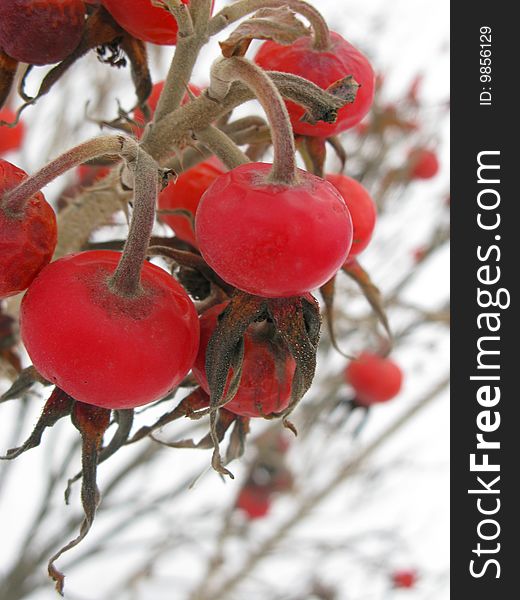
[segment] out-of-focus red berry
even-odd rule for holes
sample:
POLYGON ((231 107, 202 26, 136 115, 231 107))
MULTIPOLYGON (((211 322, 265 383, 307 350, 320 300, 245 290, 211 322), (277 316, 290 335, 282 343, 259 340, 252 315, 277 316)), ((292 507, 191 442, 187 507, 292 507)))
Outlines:
POLYGON ((437 155, 434 151, 424 148, 413 148, 408 155, 408 161, 410 176, 411 179, 429 179, 434 177, 439 171, 439 163, 437 155))
MULTIPOLYGON (((10 151, 14 151, 19 150, 23 142, 25 130, 23 122, 19 121, 15 126, 11 127, 6 125, 0 126, 0 156, 10 151)), ((17 113, 6 107, 0 110, 0 122, 13 123, 16 118, 16 114, 17 113)))
POLYGON ((356 180, 347 176, 339 174, 329 174, 325 178, 335 186, 343 198, 351 215, 353 227, 353 240, 351 249, 349 253, 349 258, 359 255, 367 246, 370 241, 375 227, 377 216, 377 212, 375 204, 367 190, 356 180))
POLYGON ((269 512, 271 505, 271 499, 269 491, 257 486, 249 485, 241 489, 236 502, 236 509, 243 511, 248 519, 249 520, 259 519, 265 517, 269 512))
MULTIPOLYGON (((158 205, 160 210, 185 210, 190 212, 194 219, 201 197, 215 180, 225 172, 217 159, 213 158, 198 165, 181 174, 176 181, 171 181, 165 189, 159 194, 158 205)), ((195 247, 197 246, 194 230, 189 218, 183 215, 163 214, 159 218, 175 232, 176 236, 195 247)))
POLYGON ((370 62, 361 52, 337 33, 331 32, 330 36, 331 42, 330 48, 324 51, 315 50, 312 45, 313 41, 310 37, 301 38, 290 45, 281 45, 269 40, 263 43, 254 59, 263 69, 291 73, 306 78, 323 89, 327 89, 336 82, 350 75, 360 84, 355 101, 340 109, 335 123, 330 124, 320 121, 314 125, 300 121, 305 112, 304 108, 290 101, 286 102, 295 134, 324 137, 331 137, 357 125, 369 111, 374 98, 375 75, 370 62))
POLYGON ((351 361, 345 371, 346 380, 355 390, 357 403, 366 406, 389 401, 398 394, 402 386, 403 376, 401 369, 393 360, 368 352, 363 352, 357 359, 351 361))
POLYGON ((393 587, 399 589, 410 589, 414 588, 416 584, 418 579, 418 573, 414 570, 407 570, 406 569, 395 571, 392 575, 392 579, 393 587))

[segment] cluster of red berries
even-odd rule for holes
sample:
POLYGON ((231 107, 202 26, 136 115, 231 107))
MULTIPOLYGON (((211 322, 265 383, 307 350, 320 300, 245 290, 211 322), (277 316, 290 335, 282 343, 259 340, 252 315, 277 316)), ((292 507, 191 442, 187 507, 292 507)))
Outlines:
MULTIPOLYGON (((40 374, 80 401, 104 407, 129 408, 157 400, 178 384, 191 368, 201 386, 209 392, 205 371, 205 349, 225 304, 207 310, 198 321, 193 303, 175 279, 148 262, 142 267, 140 292, 129 297, 114 292, 111 279, 121 256, 104 250, 71 255, 49 265, 56 242, 56 219, 40 192, 15 211, 4 200, 0 200, 0 297, 6 297, 30 287, 22 303, 21 330, 26 348, 40 374), (136 379, 131 374, 137 371, 143 375, 136 379)), ((328 175, 325 180, 300 169, 292 185, 269 181, 271 165, 251 162, 227 172, 212 159, 188 170, 159 195, 161 217, 183 241, 198 249, 210 267, 227 283, 247 293, 266 298, 302 296, 328 282, 343 264, 364 250, 373 234, 376 218, 375 206, 367 191, 357 181, 343 175, 328 175), (196 217, 194 230, 191 221, 177 211, 188 211, 196 217)), ((335 135, 358 124, 368 111, 374 96, 374 73, 367 59, 341 36, 333 32, 327 50, 316 50, 307 37, 285 47, 270 41, 263 43, 254 61, 263 68, 304 76, 325 90, 349 73, 362 85, 354 102, 340 110, 335 124, 302 122, 303 109, 288 101, 287 106, 295 134, 323 137, 335 135)), ((295 362, 287 353, 282 366, 275 360, 271 340, 266 341, 260 328, 250 327, 245 336, 244 364, 239 392, 225 408, 242 416, 263 416, 283 411, 289 405, 295 362)), ((48 45, 44 38, 29 45, 31 56, 24 51, 23 36, 13 35, 19 1, 11 0, 0 5, 0 46, 15 59, 38 64, 57 61, 79 41, 86 8, 81 0, 50 1, 40 6, 27 8, 27 19, 59 27, 62 37, 48 45)), ((137 38, 161 44, 175 44, 177 31, 176 19, 147 0, 134 1, 131 12, 114 0, 103 0, 103 4, 121 26, 137 38)), ((389 397, 389 390, 362 391, 363 375, 354 375, 363 360, 351 364, 349 378, 358 391, 359 400, 368 403, 389 397)), ((0 191, 4 197, 26 174, 3 160, 0 166, 0 191)), ((148 102, 151 114, 155 110, 164 83, 156 85, 148 102)), ((87 183, 106 174, 83 169, 79 177, 87 183)), ((146 119, 139 109, 135 114, 137 138, 146 119)), ((191 94, 198 96, 202 90, 190 85, 191 94)))

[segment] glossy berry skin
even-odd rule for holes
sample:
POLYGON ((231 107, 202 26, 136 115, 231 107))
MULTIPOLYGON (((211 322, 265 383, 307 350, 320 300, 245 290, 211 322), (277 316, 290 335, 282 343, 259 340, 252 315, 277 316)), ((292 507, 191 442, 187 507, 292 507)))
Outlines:
MULTIPOLYGON (((164 80, 153 85, 152 90, 149 97, 148 96, 147 104, 150 111, 150 119, 153 118, 159 99, 165 84, 164 80)), ((147 121, 143 112, 139 107, 134 112, 133 119, 140 127, 133 127, 134 134, 140 139, 143 135, 144 127, 147 121)), ((190 92, 197 97, 201 95, 202 89, 195 85, 190 83, 188 86, 190 92)), ((190 101, 190 96, 187 91, 181 102, 182 107, 190 101)))
POLYGON ((356 402, 361 405, 368 406, 379 403, 384 403, 394 398, 399 392, 402 386, 403 376, 401 369, 395 362, 388 358, 385 358, 375 354, 365 352, 360 355, 358 359, 350 362, 345 372, 346 378, 348 382, 354 389, 356 393, 356 402))
MULTIPOLYGON (((233 399, 225 405, 226 410, 241 416, 252 417, 260 417, 283 411, 289 405, 291 394, 291 386, 296 364, 293 358, 288 355, 283 359, 282 366, 276 364, 272 347, 250 326, 244 337, 244 358, 242 375, 238 391, 233 399)), ((218 322, 218 317, 225 307, 227 303, 222 303, 204 312, 200 319, 200 345, 198 354, 193 367, 193 374, 202 388, 209 394, 209 387, 205 371, 206 352, 209 341, 218 322)))
POLYGON ((353 240, 351 249, 349 254, 349 258, 359 255, 368 245, 372 237, 377 218, 377 212, 375 204, 368 192, 359 182, 352 178, 341 174, 330 174, 325 177, 339 191, 345 202, 351 215, 353 226, 353 240))
MULTIPOLYGON (((191 212, 195 216, 201 197, 211 185, 224 171, 215 158, 205 161, 183 173, 175 181, 171 181, 168 185, 159 195, 158 205, 160 210, 177 210, 182 209, 191 212)), ((172 229, 177 237, 197 248, 197 243, 191 222, 187 217, 180 215, 161 214, 160 219, 172 229)))
POLYGON ((304 77, 324 89, 351 74, 360 86, 354 103, 347 105, 338 111, 337 122, 330 124, 321 121, 314 125, 300 121, 305 112, 304 108, 290 101, 286 102, 294 132, 301 135, 324 137, 334 136, 357 125, 369 111, 374 99, 375 77, 371 64, 363 54, 336 32, 331 32, 331 47, 325 51, 318 51, 312 48, 313 40, 309 37, 301 38, 289 46, 280 45, 271 41, 264 42, 255 57, 255 62, 265 70, 280 71, 304 77))
MULTIPOLYGON (((137 39, 161 45, 175 45, 177 41, 178 26, 176 20, 167 10, 157 7, 152 6, 151 0, 127 0, 124 2, 120 0, 103 0, 103 4, 119 25, 137 39)), ((181 0, 185 4, 189 4, 189 0, 181 0)))
MULTIPOLYGON (((20 120, 15 126, 9 127, 5 125, 0 127, 0 156, 10 151, 17 151, 21 146, 23 141, 25 126, 20 120)), ((0 122, 12 123, 16 118, 16 114, 10 108, 0 109, 0 122)))
POLYGON ((416 571, 412 570, 400 570, 392 573, 392 579, 393 587, 397 589, 410 589, 414 588, 417 582, 418 577, 416 571))
POLYGON ((243 512, 246 516, 248 520, 255 520, 267 516, 271 507, 271 499, 269 491, 259 487, 251 485, 248 485, 241 490, 237 499, 235 507, 243 512))
POLYGON ((196 236, 200 250, 206 261, 225 281, 241 290, 263 297, 287 297, 301 295, 322 285, 334 275, 345 261, 352 243, 352 220, 342 197, 331 184, 307 172, 298 170, 298 185, 292 186, 269 183, 267 179, 272 166, 264 163, 249 163, 240 166, 219 177, 202 197, 196 216, 196 236))
POLYGON ((53 64, 64 59, 72 53, 79 43, 84 29, 85 21, 85 5, 83 0, 1 0, 0 5, 0 46, 11 57, 19 61, 35 65, 53 64))
POLYGON ((38 193, 31 197, 20 212, 12 213, 3 208, 2 197, 4 193, 14 188, 28 176, 25 172, 5 160, 0 159, 0 299, 17 294, 25 290, 44 266, 48 264, 53 255, 57 240, 57 229, 55 213, 42 194, 38 193))
POLYGON ((192 366, 198 349, 199 327, 197 315, 193 303, 178 283, 165 271, 150 263, 144 263, 141 275, 142 293, 132 298, 116 295, 109 289, 108 280, 117 266, 122 253, 107 251, 90 251, 70 255, 52 263, 35 279, 23 299, 20 318, 22 339, 37 371, 77 400, 100 407, 115 409, 133 408, 160 399, 181 381, 192 366))
POLYGON ((430 150, 423 148, 416 148, 411 150, 408 156, 408 160, 411 179, 429 179, 434 177, 439 171, 439 162, 436 153, 430 150))

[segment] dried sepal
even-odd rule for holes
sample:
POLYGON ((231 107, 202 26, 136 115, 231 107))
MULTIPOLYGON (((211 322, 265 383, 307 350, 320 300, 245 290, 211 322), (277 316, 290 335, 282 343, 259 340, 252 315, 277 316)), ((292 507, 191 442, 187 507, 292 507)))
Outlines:
POLYGON ((226 451, 226 464, 228 464, 234 460, 241 458, 243 456, 245 449, 245 441, 250 429, 250 418, 237 416, 234 422, 230 437, 229 444, 226 451))
POLYGON ((343 351, 339 346, 335 332, 334 321, 334 303, 336 287, 336 276, 335 276, 320 288, 320 293, 323 299, 325 307, 326 321, 330 339, 333 348, 346 358, 351 359, 352 357, 343 351))
POLYGON ((8 450, 5 456, 0 456, 0 459, 7 460, 11 460, 16 458, 28 450, 37 446, 40 444, 45 429, 53 427, 60 419, 71 414, 74 400, 59 388, 55 387, 51 395, 47 401, 40 417, 34 428, 32 433, 22 446, 8 450))
MULTIPOLYGON (((16 71, 18 66, 18 62, 10 57, 0 48, 0 109, 3 107, 9 95, 15 79, 16 71)), ((0 126, 4 124, 0 122, 0 126)))
POLYGON ((19 398, 20 396, 29 391, 30 388, 36 383, 40 383, 43 385, 51 385, 51 383, 42 378, 32 365, 22 370, 17 378, 6 392, 0 396, 0 403, 19 398))
POLYGON ((75 401, 72 412, 72 422, 82 435, 82 470, 83 476, 82 480, 81 499, 84 512, 84 518, 81 524, 78 536, 63 547, 50 558, 48 564, 48 574, 56 582, 56 590, 63 596, 64 575, 55 567, 55 563, 63 554, 77 545, 86 537, 92 525, 100 497, 96 482, 97 464, 104 434, 110 423, 110 410, 89 405, 75 401))
POLYGON ((226 41, 219 43, 224 57, 244 56, 253 40, 271 40, 283 45, 290 45, 300 38, 311 35, 311 30, 307 27, 297 18, 295 13, 287 7, 283 6, 278 8, 264 8, 258 11, 250 18, 242 22, 226 41))
POLYGON ((341 165, 340 173, 344 172, 347 162, 348 156, 344 147, 339 137, 334 136, 327 139, 327 143, 332 147, 337 157, 340 161, 341 165))
POLYGON ((187 396, 171 411, 164 414, 152 425, 143 427, 138 430, 128 443, 134 443, 149 435, 158 429, 163 427, 174 421, 184 417, 189 417, 195 413, 209 406, 209 397, 203 389, 198 387, 187 396))
MULTIPOLYGON (((134 420, 134 409, 114 410, 117 428, 109 443, 100 450, 98 458, 98 464, 100 464, 115 454, 121 447, 127 443, 134 420)), ((71 491, 72 485, 82 477, 83 472, 81 471, 73 477, 69 479, 66 490, 64 495, 66 504, 68 504, 71 491)))
POLYGON ((304 161, 306 168, 306 170, 324 179, 324 175, 326 156, 326 139, 314 136, 300 136, 297 140, 297 147, 304 161))
POLYGON ((294 427, 286 418, 293 410, 312 384, 316 368, 316 355, 318 346, 321 324, 319 305, 311 295, 303 297, 271 299, 268 305, 269 314, 283 339, 296 363, 296 368, 293 379, 291 395, 291 402, 286 410, 279 414, 271 415, 275 417, 283 417, 285 426, 297 433, 294 427))
POLYGON ((377 286, 373 283, 369 275, 363 268, 356 259, 352 259, 345 264, 341 269, 357 283, 385 330, 388 336, 391 342, 393 337, 385 310, 381 293, 377 286))

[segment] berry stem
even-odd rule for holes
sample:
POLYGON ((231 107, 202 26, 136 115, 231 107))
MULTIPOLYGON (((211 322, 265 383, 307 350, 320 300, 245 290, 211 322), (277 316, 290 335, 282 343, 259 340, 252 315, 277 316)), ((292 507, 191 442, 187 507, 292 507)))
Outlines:
POLYGON ((211 71, 211 82, 208 92, 209 97, 221 100, 225 98, 233 81, 241 81, 251 88, 262 105, 267 115, 271 129, 274 152, 273 167, 269 176, 269 182, 293 185, 296 179, 296 165, 294 137, 288 113, 284 102, 276 86, 266 72, 245 58, 234 57, 230 58, 221 58, 213 63, 211 71))
POLYGON ((210 126, 202 130, 195 132, 195 137, 199 141, 216 155, 224 164, 229 169, 233 169, 240 165, 250 162, 248 158, 236 144, 227 134, 213 126, 210 126))
POLYGON ((115 136, 103 136, 91 139, 67 151, 46 165, 32 176, 27 178, 19 185, 4 196, 1 200, 4 211, 16 214, 22 210, 26 201, 52 181, 67 171, 87 161, 103 156, 120 156, 126 159, 135 158, 138 148, 136 142, 130 138, 120 135, 115 136))
POLYGON ((134 207, 128 237, 124 247, 121 259, 113 275, 108 283, 112 291, 121 296, 131 297, 137 295, 141 289, 140 282, 141 268, 146 256, 155 218, 155 208, 157 201, 159 184, 157 164, 154 159, 140 148, 135 159, 127 161, 128 165, 134 176, 134 207))
MULTIPOLYGON (((171 0, 167 3, 179 27, 176 49, 166 78, 164 87, 155 110, 153 124, 158 122, 169 113, 175 110, 180 106, 201 48, 207 42, 207 29, 211 11, 211 0, 198 0, 197 8, 195 12, 190 13, 185 5, 178 0, 171 0)), ((153 125, 147 130, 150 135, 153 130, 153 125)), ((143 141, 149 136, 145 135, 143 141)))
POLYGON ((234 22, 246 16, 251 13, 263 8, 275 8, 287 6, 297 13, 306 18, 310 23, 312 27, 314 35, 314 49, 318 51, 326 51, 330 46, 330 32, 326 21, 318 10, 303 0, 241 0, 231 5, 226 7, 214 16, 210 22, 209 31, 209 35, 215 35, 234 22))

